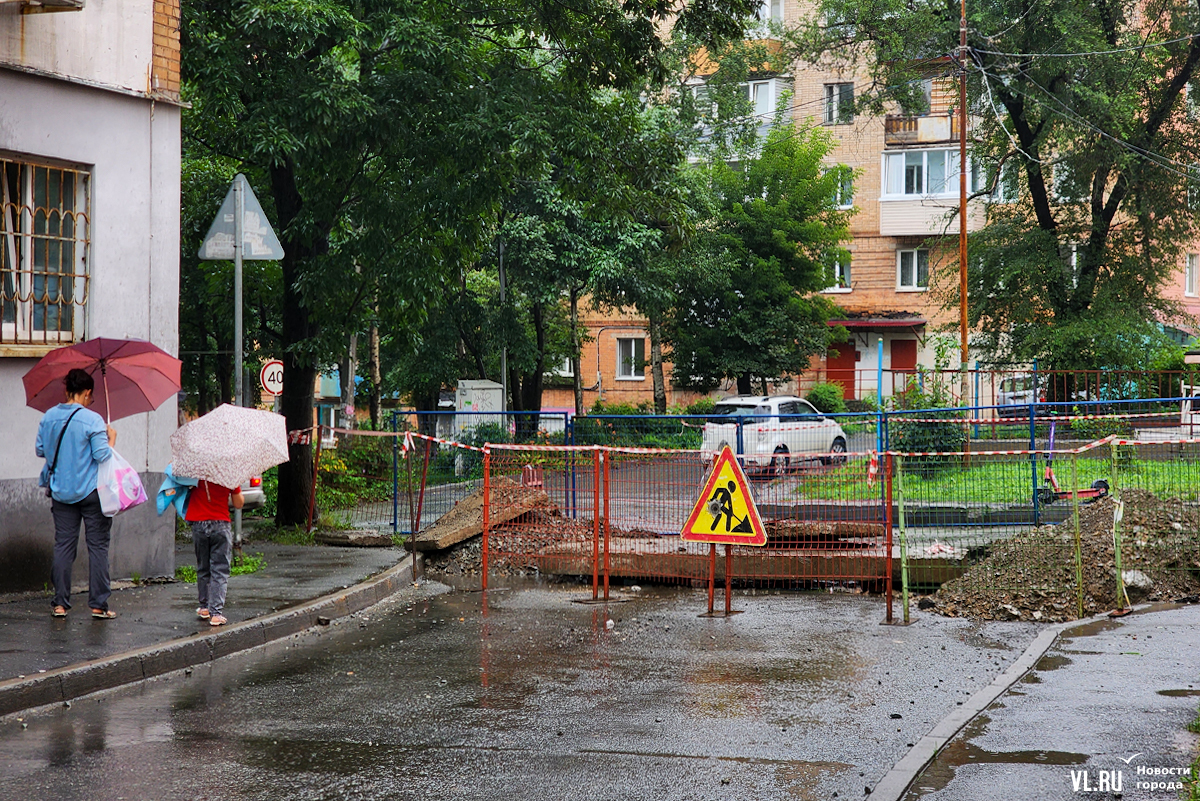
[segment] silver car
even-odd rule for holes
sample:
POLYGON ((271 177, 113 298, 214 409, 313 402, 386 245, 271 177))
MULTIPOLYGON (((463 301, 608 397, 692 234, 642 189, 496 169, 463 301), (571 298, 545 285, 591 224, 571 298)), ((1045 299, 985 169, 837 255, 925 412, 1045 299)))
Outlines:
POLYGON ((739 421, 741 417, 743 464, 749 469, 777 474, 787 471, 795 460, 818 458, 826 464, 841 460, 847 449, 847 437, 839 424, 815 409, 807 400, 794 396, 738 396, 719 400, 704 427, 702 453, 707 460, 719 453, 725 445, 737 452, 739 421))

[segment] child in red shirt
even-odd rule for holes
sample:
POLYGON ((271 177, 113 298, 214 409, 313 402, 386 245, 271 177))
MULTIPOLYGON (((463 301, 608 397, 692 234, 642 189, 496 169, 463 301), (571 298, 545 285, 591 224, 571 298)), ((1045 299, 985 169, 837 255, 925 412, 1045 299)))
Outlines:
POLYGON ((244 502, 240 487, 230 489, 202 480, 190 491, 185 519, 190 522, 197 563, 197 585, 199 604, 196 613, 200 619, 208 621, 212 627, 227 624, 227 618, 222 614, 230 575, 232 538, 229 508, 230 500, 235 509, 242 509, 244 502))

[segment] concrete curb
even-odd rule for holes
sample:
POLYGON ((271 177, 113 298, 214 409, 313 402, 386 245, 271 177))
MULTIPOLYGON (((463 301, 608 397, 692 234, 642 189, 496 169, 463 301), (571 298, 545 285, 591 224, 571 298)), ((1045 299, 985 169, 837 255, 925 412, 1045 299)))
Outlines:
POLYGON ((1052 625, 1041 631, 1020 657, 986 687, 976 692, 959 708, 954 710, 918 741, 912 749, 872 788, 869 798, 873 801, 900 801, 914 780, 960 730, 1029 672, 1064 631, 1108 618, 1106 613, 1089 618, 1052 625))
POLYGON ((370 607, 392 595, 413 580, 413 558, 411 554, 398 564, 366 581, 291 608, 227 626, 207 635, 195 635, 136 649, 100 659, 76 664, 21 679, 0 681, 0 717, 40 706, 63 703, 94 692, 110 689, 184 668, 191 667, 298 633, 317 625, 320 618, 337 619, 370 607))

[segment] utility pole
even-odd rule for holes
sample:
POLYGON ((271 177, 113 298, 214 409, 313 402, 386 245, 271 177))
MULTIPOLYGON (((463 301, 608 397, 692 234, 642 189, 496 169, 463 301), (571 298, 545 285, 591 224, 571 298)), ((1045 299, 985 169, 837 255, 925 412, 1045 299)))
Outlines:
POLYGON ((969 406, 968 355, 968 292, 967 269, 967 182, 968 168, 966 144, 967 115, 966 111, 967 25, 965 6, 966 0, 961 0, 960 33, 959 124, 960 175, 959 238, 960 329, 960 364, 961 376, 960 405, 969 406))

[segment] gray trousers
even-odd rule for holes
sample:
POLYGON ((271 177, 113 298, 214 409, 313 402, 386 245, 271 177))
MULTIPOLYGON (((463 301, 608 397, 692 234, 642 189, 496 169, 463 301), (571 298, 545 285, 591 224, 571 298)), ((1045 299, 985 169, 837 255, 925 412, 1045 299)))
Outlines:
POLYGON ((197 587, 199 606, 207 608, 213 615, 222 614, 230 575, 232 534, 230 521, 194 521, 190 523, 197 564, 197 587))
POLYGON ((56 499, 52 500, 52 514, 55 526, 55 542, 51 576, 54 589, 52 605, 70 608, 71 580, 72 567, 76 557, 80 523, 84 523, 89 562, 89 608, 107 610, 107 602, 110 596, 109 561, 108 555, 112 519, 103 514, 97 492, 94 491, 81 501, 74 503, 64 503, 56 499))

